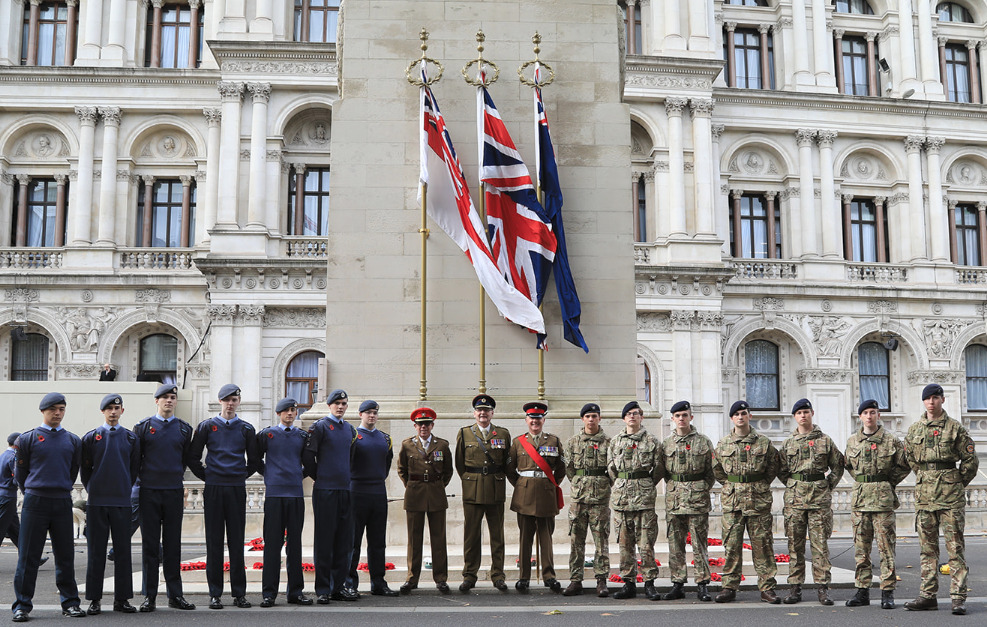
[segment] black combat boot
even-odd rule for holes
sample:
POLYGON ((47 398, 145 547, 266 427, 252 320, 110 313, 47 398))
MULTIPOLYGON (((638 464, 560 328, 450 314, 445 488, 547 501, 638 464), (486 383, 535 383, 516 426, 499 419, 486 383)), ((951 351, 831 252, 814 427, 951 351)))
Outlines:
POLYGON ((800 584, 794 584, 791 588, 789 594, 782 600, 786 604, 796 604, 802 601, 802 589, 800 584))
POLYGON ((654 579, 645 581, 644 589, 645 595, 648 599, 652 601, 656 601, 661 600, 661 594, 656 590, 654 583, 654 579))
POLYGON ((855 596, 846 602, 846 606, 851 607, 869 606, 870 602, 869 588, 857 588, 855 596))
POLYGON ((613 594, 613 598, 618 600, 634 598, 636 597, 636 583, 632 580, 627 580, 625 579, 623 587, 613 594))
POLYGON ((894 590, 882 590, 882 594, 881 605, 882 609, 895 609, 894 590))
POLYGON ((697 586, 697 597, 700 601, 705 602, 709 602, 713 600, 711 596, 708 591, 707 584, 703 583, 699 583, 697 586))
POLYGON ((684 598, 684 584, 679 582, 673 582, 671 590, 667 593, 662 596, 662 600, 676 600, 684 598))

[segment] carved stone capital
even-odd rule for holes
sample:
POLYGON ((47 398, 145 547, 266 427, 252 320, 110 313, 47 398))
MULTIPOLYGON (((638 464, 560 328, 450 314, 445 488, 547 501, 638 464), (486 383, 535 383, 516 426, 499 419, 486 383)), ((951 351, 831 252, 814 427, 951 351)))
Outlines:
POLYGON ((722 135, 725 129, 725 125, 721 124, 711 124, 711 132, 713 141, 718 141, 722 135))
POLYGON ((183 187, 190 187, 194 177, 193 175, 181 174, 179 177, 182 183, 183 187))
POLYGON ((770 32, 772 28, 772 25, 767 23, 760 23, 757 28, 760 34, 766 34, 770 32))
POLYGON ((689 100, 689 104, 693 117, 707 117, 711 116, 714 106, 714 100, 710 98, 694 98, 689 100))
POLYGON ((925 142, 925 138, 923 136, 913 135, 908 135, 904 140, 905 149, 908 154, 919 152, 922 148, 925 142))
POLYGON ((725 27, 728 32, 733 32, 736 30, 738 23, 734 21, 728 21, 723 23, 725 27))
POLYGON ((97 107, 84 106, 75 107, 75 113, 79 118, 82 126, 95 126, 98 118, 98 111, 97 107))
POLYGON ((844 193, 846 194, 842 194, 842 199, 843 203, 851 203, 854 197, 854 194, 850 193, 844 193))
POLYGON ((213 127, 217 126, 220 124, 222 116, 220 108, 216 107, 203 108, 203 114, 207 120, 208 126, 213 127))
POLYGON ((56 184, 60 186, 65 185, 68 179, 68 174, 55 174, 54 177, 56 184))
POLYGON ((978 45, 979 41, 977 40, 968 40, 964 43, 970 52, 975 51, 978 45))
POLYGON ((939 154, 945 142, 945 138, 937 136, 928 136, 926 138, 925 147, 928 154, 939 154))
POLYGON ((306 165, 301 163, 292 164, 296 174, 297 175, 304 175, 306 171, 306 165))
POLYGON ((770 201, 770 200, 774 200, 778 195, 778 192, 773 190, 769 190, 764 193, 765 198, 770 201))
POLYGON ((16 174, 15 177, 20 186, 25 186, 30 183, 31 179, 30 175, 26 174, 16 174))
POLYGON ((744 190, 740 189, 731 189, 730 192, 730 197, 734 200, 739 199, 743 196, 744 190))
POLYGON ((217 87, 220 93, 223 102, 239 102, 241 101, 245 83, 236 81, 217 81, 217 87))
POLYGON ((669 116, 680 116, 684 107, 688 104, 688 99, 677 97, 667 97, 664 102, 665 104, 666 114, 669 116))
POLYGON ((778 20, 776 24, 778 28, 790 28, 793 26, 793 22, 792 18, 788 17, 783 17, 778 20))
POLYGON ((937 39, 938 45, 941 47, 945 46, 948 42, 950 38, 943 36, 939 36, 937 39))
POLYGON ((105 126, 119 126, 121 122, 122 112, 119 107, 99 107, 99 113, 105 126))
POLYGON ((247 88, 251 93, 253 98, 253 102, 256 103, 260 102, 265 103, 269 101, 272 88, 271 83, 248 83, 247 88))
POLYGON ((201 1, 203 0, 188 0, 189 7, 193 9, 198 8, 201 6, 201 1))
POLYGON ((797 143, 798 147, 811 147, 812 143, 816 136, 817 131, 813 129, 808 129, 802 128, 795 131, 797 143))
POLYGON ((202 170, 197 170, 194 175, 194 177, 197 183, 203 183, 206 179, 207 175, 206 171, 202 170))
POLYGON ((817 130, 816 141, 820 147, 832 147, 836 137, 838 136, 838 132, 833 130, 817 130))
POLYGON ((146 186, 152 186, 155 180, 155 178, 153 175, 145 174, 140 176, 142 180, 146 186))
POLYGON ((845 29, 842 29, 838 28, 833 31, 835 39, 842 39, 845 33, 845 29))
POLYGON ((878 33, 874 31, 867 31, 865 34, 865 40, 869 42, 872 42, 876 40, 878 36, 878 33))

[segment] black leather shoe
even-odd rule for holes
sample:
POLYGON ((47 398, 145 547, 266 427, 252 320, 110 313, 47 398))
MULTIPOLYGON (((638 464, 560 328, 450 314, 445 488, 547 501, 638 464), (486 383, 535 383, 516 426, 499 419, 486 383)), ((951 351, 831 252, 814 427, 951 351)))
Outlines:
POLYGON ((529 580, 518 580, 515 585, 516 590, 523 593, 528 591, 530 586, 529 580))
POLYGON ((294 604, 298 605, 309 606, 313 605, 314 601, 310 598, 303 595, 296 597, 291 597, 287 599, 287 604, 294 604))
POLYGON ((562 589, 561 583, 555 578, 550 578, 544 582, 545 587, 549 588, 551 590, 556 593, 561 591, 562 589))
POLYGON ((854 607, 869 606, 870 602, 869 588, 857 588, 854 597, 846 601, 845 605, 848 607, 854 607))
POLYGON ((437 584, 436 582, 436 587, 440 592, 445 593, 449 592, 451 590, 450 589, 449 585, 445 582, 438 582, 437 584))
POLYGON ((701 584, 697 584, 697 597, 700 601, 705 602, 709 602, 713 600, 711 596, 708 591, 707 584, 699 583, 701 584))
MULTIPOLYGON (((394 597, 399 596, 399 592, 395 590, 389 588, 386 583, 372 590, 370 594, 378 596, 394 597)), ((448 586, 446 586, 446 591, 448 591, 448 586)))
POLYGON ((87 616, 86 612, 82 610, 79 606, 72 606, 62 610, 62 615, 75 618, 82 618, 87 616))
POLYGON ((209 609, 218 610, 223 609, 223 604, 220 597, 210 597, 209 609))
POLYGON ((418 587, 416 583, 406 582, 399 588, 400 593, 405 595, 410 594, 410 592, 418 587))
POLYGON ((342 588, 337 592, 331 595, 332 600, 339 601, 354 601, 358 600, 359 596, 356 592, 346 588, 342 588))
POLYGON ((29 619, 29 613, 21 609, 17 609, 19 610, 14 611, 12 618, 12 622, 27 622, 29 619))
POLYGON ((123 600, 121 601, 114 601, 113 608, 113 612, 130 613, 137 613, 137 608, 130 604, 128 600, 123 600))
POLYGON ((321 594, 323 595, 318 595, 317 600, 318 605, 330 605, 330 595, 326 594, 321 594))
POLYGON ((494 587, 498 590, 503 591, 509 590, 506 583, 503 579, 498 579, 493 582, 494 587))
POLYGON ((108 551, 106 559, 112 563, 115 559, 114 549, 112 548, 108 551))
MULTIPOLYGON (((168 603, 169 607, 174 609, 185 610, 195 610, 196 606, 186 600, 182 595, 178 597, 170 598, 168 603)), ((153 600, 152 602, 152 608, 153 606, 153 600)))
POLYGON ((148 613, 156 611, 156 603, 154 598, 146 597, 140 606, 139 611, 142 613, 148 613))
POLYGON ((43 556, 39 563, 39 567, 49 561, 50 557, 48 556, 43 556))
POLYGON ((347 591, 355 595, 358 600, 361 596, 359 592, 357 591, 355 587, 344 585, 343 590, 347 591))
POLYGON ((645 580, 644 590, 645 596, 652 601, 656 601, 661 600, 661 594, 657 590, 654 584, 654 580, 645 580))
POLYGON ((265 608, 275 607, 275 599, 272 597, 264 597, 258 607, 265 608))
POLYGON ((716 603, 725 603, 734 601, 736 598, 736 590, 732 589, 723 589, 714 599, 716 603))
POLYGON ((246 609, 251 607, 251 603, 250 603, 245 596, 240 596, 235 598, 234 596, 233 603, 237 608, 246 609))
POLYGON ((632 581, 626 581, 622 587, 622 588, 613 594, 613 598, 620 600, 634 598, 636 597, 636 583, 632 581))
POLYGON ((915 600, 904 603, 904 607, 909 610, 915 611, 938 610, 938 603, 936 597, 928 598, 919 596, 915 600))
POLYGON ((882 590, 882 594, 881 605, 882 609, 895 609, 895 603, 894 594, 893 590, 882 590))
POLYGON ((464 580, 459 586, 459 590, 462 592, 467 592, 475 586, 475 582, 468 580, 464 580))
POLYGON ((86 611, 87 615, 93 616, 101 614, 101 606, 99 600, 93 600, 90 605, 86 611))
POLYGON ((681 599, 685 597, 684 590, 684 584, 679 582, 673 582, 671 590, 667 593, 662 596, 662 600, 676 600, 681 599))

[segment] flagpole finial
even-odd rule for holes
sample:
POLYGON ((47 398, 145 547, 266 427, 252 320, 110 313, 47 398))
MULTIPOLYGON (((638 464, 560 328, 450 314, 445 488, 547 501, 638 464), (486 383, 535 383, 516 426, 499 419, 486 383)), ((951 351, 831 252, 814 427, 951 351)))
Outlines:
POLYGON ((477 31, 476 36, 478 57, 463 66, 462 73, 465 81, 469 84, 478 87, 487 87, 497 81, 499 76, 500 70, 498 66, 494 63, 485 59, 482 55, 484 48, 484 44, 486 37, 482 30, 477 31), (477 66, 477 77, 470 76, 469 69, 475 65, 477 66), (493 70, 493 75, 489 77, 485 70, 485 66, 493 70))
POLYGON ((427 56, 426 53, 428 47, 427 42, 430 34, 423 26, 419 34, 421 54, 420 58, 413 61, 408 65, 405 72, 408 82, 419 87, 430 85, 435 83, 441 80, 444 68, 440 62, 427 56), (433 77, 428 77, 427 69, 429 64, 435 66, 438 71, 437 75, 433 77))
POLYGON ((551 66, 541 61, 539 57, 542 38, 540 34, 536 31, 532 38, 532 42, 534 45, 533 51, 536 58, 523 64, 517 70, 520 82, 530 87, 537 88, 541 88, 549 85, 554 82, 555 74, 551 66), (532 65, 536 67, 533 75, 530 79, 525 75, 525 71, 532 65), (543 78, 542 70, 548 71, 548 76, 543 78))

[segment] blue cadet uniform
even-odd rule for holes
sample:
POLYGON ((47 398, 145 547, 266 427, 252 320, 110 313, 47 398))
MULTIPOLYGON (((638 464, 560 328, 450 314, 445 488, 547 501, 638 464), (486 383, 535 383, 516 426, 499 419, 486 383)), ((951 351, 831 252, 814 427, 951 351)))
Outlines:
MULTIPOLYGON (((305 514, 303 487, 304 472, 302 462, 303 451, 308 440, 308 433, 303 429, 293 426, 287 427, 280 423, 262 429, 257 435, 258 470, 265 480, 266 494, 264 506, 264 566, 262 576, 263 607, 272 607, 279 589, 282 546, 286 544, 287 594, 288 604, 310 605, 313 601, 303 595, 302 543, 301 538, 305 514)), ((298 406, 294 398, 285 398, 277 403, 275 410, 278 414, 298 406)))
MULTIPOLYGON (((56 570, 56 585, 59 591, 63 614, 75 617, 86 615, 79 607, 80 602, 74 570, 74 536, 71 491, 80 469, 82 444, 79 438, 59 425, 53 426, 43 425, 22 434, 18 437, 14 478, 24 494, 18 561, 14 579, 14 591, 16 599, 12 606, 14 622, 25 622, 32 608, 38 570, 46 539, 50 535, 56 570)), ((65 397, 58 393, 48 393, 38 406, 42 412, 58 405, 66 405, 65 397)))
MULTIPOLYGON (((139 504, 142 539, 142 564, 146 599, 140 608, 142 612, 155 611, 158 588, 158 569, 161 564, 170 606, 180 609, 195 609, 194 605, 184 600, 180 566, 182 525, 184 510, 184 476, 193 430, 188 423, 176 417, 165 419, 157 414, 139 422, 133 430, 138 439, 141 458, 141 464, 138 476, 140 484, 139 504)), ((166 394, 177 394, 177 385, 164 383, 156 391, 154 396, 157 400, 166 394)))
MULTIPOLYGON (((314 541, 315 588, 319 604, 328 604, 331 598, 338 600, 356 600, 357 595, 342 588, 348 571, 353 541, 352 511, 350 486, 351 480, 351 462, 357 440, 357 430, 341 418, 328 415, 315 422, 309 429, 310 438, 304 454, 304 462, 315 480, 312 497, 315 528, 314 541)), ((326 403, 330 405, 338 401, 347 401, 348 397, 345 391, 336 389, 329 396, 326 403)))
MULTIPOLYGON (((133 595, 130 522, 131 514, 130 495, 140 469, 140 450, 136 435, 121 425, 111 426, 106 423, 82 436, 81 480, 88 493, 87 520, 88 561, 86 583, 86 599, 92 601, 88 613, 92 615, 100 613, 100 601, 102 597, 107 545, 111 534, 114 546, 121 558, 114 566, 114 610, 129 613, 137 611, 127 602, 133 595)), ((103 398, 100 405, 101 412, 114 403, 122 406, 122 396, 111 393, 103 398)))
MULTIPOLYGON (((251 607, 246 598, 246 580, 244 550, 246 503, 245 480, 256 472, 258 464, 256 433, 253 426, 235 416, 230 421, 216 415, 197 425, 189 453, 189 468, 195 476, 204 481, 204 518, 206 541, 206 572, 211 609, 222 609, 220 599, 224 585, 224 534, 229 548, 229 575, 232 598, 236 607, 251 607), (201 460, 204 449, 208 449, 204 466, 201 460)), ((240 395, 240 389, 235 384, 226 384, 220 390, 218 400, 240 395)))
MULTIPOLYGON (((361 425, 357 430, 357 438, 353 455, 350 486, 353 497, 353 513, 354 535, 352 555, 345 586, 355 591, 359 584, 358 566, 364 531, 367 537, 367 555, 372 595, 397 596, 397 592, 389 589, 384 578, 385 570, 386 531, 387 521, 387 496, 385 483, 393 461, 392 441, 389 435, 377 429, 368 430, 361 425)), ((374 400, 365 400, 360 407, 360 413, 380 408, 374 400)))
POLYGON ((14 480, 14 470, 16 449, 15 445, 20 433, 14 432, 9 435, 7 440, 8 448, 0 456, 0 543, 4 537, 9 537, 16 548, 19 543, 20 523, 17 514, 17 486, 14 480))

